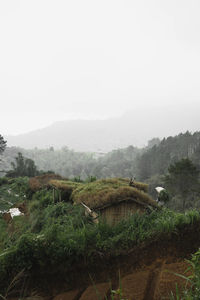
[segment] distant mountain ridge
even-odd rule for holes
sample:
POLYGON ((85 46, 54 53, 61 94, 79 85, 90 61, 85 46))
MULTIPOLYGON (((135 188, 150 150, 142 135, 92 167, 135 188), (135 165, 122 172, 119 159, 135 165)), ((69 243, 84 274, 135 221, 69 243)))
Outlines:
POLYGON ((36 147, 41 148, 47 148, 52 146, 56 148, 60 148, 66 146, 77 151, 107 152, 117 148, 123 148, 132 145, 141 147, 148 143, 146 142, 155 137, 163 138, 164 137, 177 134, 181 132, 192 131, 196 131, 200 129, 200 123, 198 114, 198 110, 193 107, 188 108, 180 107, 178 112, 173 106, 165 110, 157 109, 150 113, 148 108, 140 108, 125 114, 121 117, 103 120, 77 120, 59 121, 45 128, 36 130, 31 132, 14 136, 7 136, 8 146, 17 146, 29 149, 36 147))

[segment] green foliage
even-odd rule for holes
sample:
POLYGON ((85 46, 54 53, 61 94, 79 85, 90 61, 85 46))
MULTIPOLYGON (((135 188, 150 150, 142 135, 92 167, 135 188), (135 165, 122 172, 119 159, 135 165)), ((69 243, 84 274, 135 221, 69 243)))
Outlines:
POLYGON ((6 142, 1 134, 0 135, 0 154, 2 154, 5 150, 7 142, 6 142))
POLYGON ((40 170, 46 172, 49 170, 53 170, 56 174, 60 174, 61 176, 77 180, 88 181, 92 178, 119 177, 131 177, 135 176, 136 172, 135 166, 135 162, 137 155, 142 151, 130 145, 129 147, 112 151, 99 157, 97 153, 90 153, 76 152, 65 147, 60 150, 51 151, 48 149, 37 149, 27 150, 19 148, 13 147, 8 147, 4 153, 4 161, 3 166, 4 170, 9 170, 10 163, 14 160, 18 152, 21 152, 23 156, 32 159, 40 170))
POLYGON ((18 193, 19 193, 20 196, 25 195, 25 196, 29 194, 29 188, 28 181, 28 177, 19 177, 14 179, 13 179, 9 181, 9 185, 11 188, 13 190, 18 193))
POLYGON ((170 198, 170 197, 169 193, 165 190, 162 190, 159 194, 158 199, 160 202, 164 202, 165 203, 169 202, 170 198))
POLYGON ((186 292, 185 293, 188 300, 188 296, 191 296, 191 299, 195 300, 199 299, 200 291, 200 250, 198 250, 193 256, 192 254, 192 258, 189 262, 191 266, 192 275, 188 277, 188 281, 189 280, 191 284, 189 290, 186 292))
POLYGON ((16 177, 25 176, 32 177, 38 175, 39 175, 39 171, 38 171, 36 166, 33 160, 28 158, 23 157, 22 153, 20 151, 17 156, 16 158, 15 156, 15 162, 11 162, 12 170, 8 171, 6 174, 7 177, 16 177))
POLYGON ((80 176, 74 176, 76 177, 72 178, 72 181, 76 182, 81 183, 84 181, 82 180, 81 180, 80 176))
MULTIPOLYGON (((107 224, 100 218, 99 224, 93 224, 91 218, 85 216, 85 212, 83 207, 79 205, 72 206, 70 203, 62 202, 53 203, 52 195, 52 191, 46 188, 33 194, 32 199, 28 201, 29 209, 29 214, 26 216, 13 218, 12 228, 11 232, 2 218, 0 219, 0 289, 6 286, 8 281, 23 269, 31 275, 36 269, 44 277, 46 273, 61 274, 66 274, 67 270, 74 264, 82 262, 92 263, 94 257, 100 253, 104 255, 116 256, 132 247, 147 243, 151 240, 159 240, 160 236, 163 238, 169 236, 176 231, 176 234, 184 228, 200 221, 200 212, 196 210, 182 214, 173 212, 167 209, 164 209, 141 215, 137 213, 133 215, 127 220, 123 220, 114 226, 107 224)), ((80 192, 84 185, 89 194, 97 193, 102 190, 102 186, 106 185, 106 189, 114 186, 116 191, 121 186, 126 189, 134 190, 134 188, 128 186, 129 179, 110 179, 106 180, 96 181, 86 184, 71 182, 76 185, 80 192)), ((9 189, 12 194, 16 193, 24 195, 28 186, 28 178, 21 178, 9 179, 9 185, 6 183, 0 187, 0 191, 9 189)))
POLYGON ((179 195, 182 199, 182 209, 185 210, 186 202, 186 201, 190 201, 190 199, 193 194, 198 192, 199 176, 199 172, 194 164, 187 158, 185 158, 178 161, 172 165, 169 166, 168 173, 165 177, 164 180, 167 187, 171 194, 175 196, 175 195, 179 195))
POLYGON ((76 152, 65 147, 59 150, 50 151, 49 149, 37 149, 27 150, 14 147, 7 147, 4 152, 4 160, 1 164, 4 170, 8 170, 11 162, 16 156, 18 152, 21 152, 23 156, 32 159, 40 170, 48 171, 52 169, 55 173, 68 178, 80 177, 80 180, 85 180, 87 177, 94 176, 98 178, 121 177, 135 177, 139 180, 145 181, 155 175, 162 175, 166 173, 170 165, 183 158, 187 157, 198 167, 200 167, 199 157, 200 151, 199 139, 200 137, 200 132, 196 132, 193 134, 186 132, 173 137, 166 138, 161 141, 155 138, 151 140, 146 148, 138 149, 132 146, 127 147, 127 148, 114 150, 108 153, 99 155, 94 153, 86 153, 76 152), (85 174, 86 178, 81 175, 85 174))
POLYGON ((7 235, 8 237, 6 230, 7 228, 6 223, 3 219, 1 215, 0 218, 0 251, 2 251, 4 249, 6 240, 7 240, 7 235))
POLYGON ((185 273, 189 271, 190 275, 186 276, 186 275, 175 274, 178 276, 184 279, 185 279, 185 288, 181 290, 177 288, 176 291, 176 295, 172 294, 170 298, 172 300, 179 300, 177 299, 186 300, 199 300, 200 290, 200 249, 194 254, 193 254, 191 259, 187 261, 189 265, 188 269, 185 272, 185 273))
POLYGON ((178 161, 172 165, 169 166, 168 170, 169 174, 166 176, 165 180, 168 185, 171 185, 174 190, 183 193, 187 192, 190 187, 191 190, 191 186, 198 183, 198 178, 199 172, 196 167, 192 162, 192 161, 187 158, 185 158, 178 161))
POLYGON ((8 184, 9 182, 8 178, 4 177, 1 177, 0 180, 0 186, 5 185, 3 184, 8 184))
POLYGON ((97 177, 95 176, 88 176, 85 181, 87 183, 93 182, 97 180, 97 177))
POLYGON ((155 175, 162 175, 166 173, 170 165, 175 163, 183 158, 188 157, 196 166, 200 167, 199 159, 200 147, 199 140, 200 136, 200 132, 196 132, 192 134, 188 131, 173 137, 164 138, 160 143, 155 144, 150 149, 148 146, 138 158, 136 163, 137 167, 138 176, 140 180, 145 180, 155 175))
POLYGON ((43 189, 44 190, 40 190, 33 194, 32 200, 31 201, 29 205, 30 211, 34 211, 36 209, 42 209, 53 203, 52 192, 51 190, 43 189))
POLYGON ((30 197, 30 191, 28 183, 28 178, 26 177, 18 177, 20 178, 10 179, 6 178, 6 182, 3 177, 1 182, 3 181, 2 185, 0 185, 0 210, 7 210, 13 206, 13 204, 14 204, 20 201, 21 202, 25 200, 30 197))
MULTIPOLYGON (((64 274, 73 263, 77 263, 83 260, 91 264, 94 254, 101 253, 107 255, 115 256, 132 247, 149 241, 158 239, 161 237, 168 236, 174 232, 179 233, 186 225, 190 225, 200 220, 200 213, 197 211, 193 211, 183 214, 177 214, 166 209, 158 212, 153 211, 149 214, 140 215, 136 213, 127 220, 123 220, 115 226, 111 226, 103 222, 95 225, 85 216, 83 208, 66 203, 58 203, 49 205, 41 210, 39 209, 33 213, 29 220, 30 225, 23 229, 18 236, 14 236, 11 244, 7 245, 7 249, 2 252, 0 256, 0 278, 1 284, 9 280, 10 276, 15 274, 23 268, 31 272, 38 267, 42 275, 46 272, 58 272, 64 274), (36 231, 31 229, 32 223, 38 215, 38 226, 36 231)), ((15 228, 18 228, 16 223, 15 228)), ((6 238, 2 236, 1 239, 6 238)))

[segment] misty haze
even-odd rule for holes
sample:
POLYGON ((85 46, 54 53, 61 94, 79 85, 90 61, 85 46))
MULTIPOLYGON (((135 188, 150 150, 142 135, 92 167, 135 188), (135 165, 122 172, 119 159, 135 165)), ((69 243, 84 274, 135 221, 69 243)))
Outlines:
POLYGON ((9 0, 0 2, 0 214, 0 299, 74 300, 127 299, 142 300, 180 299, 185 300, 200 299, 200 115, 200 2, 196 0, 122 0, 75 0, 9 0))

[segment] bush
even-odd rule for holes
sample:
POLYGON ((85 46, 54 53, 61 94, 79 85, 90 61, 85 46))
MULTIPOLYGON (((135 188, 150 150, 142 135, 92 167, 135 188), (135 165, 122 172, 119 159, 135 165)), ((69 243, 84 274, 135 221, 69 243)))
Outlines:
POLYGON ((169 202, 170 198, 169 194, 166 190, 162 190, 159 194, 158 199, 160 202, 164 202, 165 203, 169 202))
POLYGON ((33 203, 37 204, 36 203, 37 200, 38 204, 38 207, 30 204, 32 212, 35 209, 42 209, 53 203, 53 201, 52 192, 45 189, 42 190, 38 191, 33 195, 32 199, 33 203))
POLYGON ((5 185, 3 184, 8 184, 9 180, 7 177, 0 177, 0 186, 5 185))

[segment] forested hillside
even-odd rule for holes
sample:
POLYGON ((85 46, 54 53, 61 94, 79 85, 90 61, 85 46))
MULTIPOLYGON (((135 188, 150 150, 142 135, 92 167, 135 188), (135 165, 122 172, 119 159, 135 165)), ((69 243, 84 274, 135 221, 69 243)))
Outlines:
POLYGON ((76 152, 65 147, 60 150, 54 150, 52 147, 48 149, 37 149, 27 150, 16 147, 9 147, 6 149, 2 158, 1 166, 1 170, 8 170, 11 168, 10 164, 20 151, 24 156, 33 159, 39 170, 47 171, 51 170, 65 177, 79 177, 83 180, 90 176, 94 176, 98 178, 109 177, 128 177, 135 176, 136 172, 135 161, 141 150, 132 146, 128 147, 123 149, 114 150, 106 154, 101 154, 81 152, 76 152))
MULTIPOLYGON (((187 132, 174 137, 169 137, 161 141, 156 138, 150 140, 146 148, 140 149, 130 146, 124 149, 113 150, 107 154, 76 152, 65 147, 59 150, 51 148, 45 150, 37 149, 27 150, 14 147, 3 149, 1 157, 0 168, 5 171, 7 177, 1 178, 0 183, 1 216, 0 221, 0 249, 1 253, 0 262, 0 290, 6 295, 9 283, 23 270, 22 277, 29 276, 32 284, 26 283, 27 290, 37 289, 48 294, 54 293, 49 288, 49 282, 54 282, 56 278, 66 278, 67 290, 76 288, 74 276, 68 276, 79 269, 79 281, 76 286, 86 289, 90 281, 80 283, 83 277, 85 281, 85 275, 88 266, 92 270, 94 259, 98 267, 93 270, 95 276, 99 271, 99 267, 102 263, 102 257, 109 262, 122 255, 142 253, 145 247, 151 253, 149 246, 154 241, 157 247, 164 241, 163 249, 168 249, 172 243, 174 253, 174 240, 176 249, 187 249, 183 257, 197 250, 199 243, 195 244, 196 238, 199 234, 200 206, 200 165, 199 161, 200 147, 200 131, 193 134, 187 132), (95 223, 96 217, 101 216, 97 209, 100 204, 113 204, 115 200, 121 201, 139 194, 144 196, 143 191, 134 191, 137 181, 121 178, 96 180, 97 178, 116 177, 134 177, 143 181, 138 185, 147 187, 154 207, 150 207, 142 214, 135 213, 126 219, 124 218, 115 225, 111 226, 100 217, 99 222, 95 223), (8 210, 20 208, 22 215, 14 218, 8 216, 8 210), (95 212, 94 220, 91 214, 86 217, 82 202, 95 212), (165 199, 154 191, 157 186, 164 187, 165 199), (72 177, 71 181, 54 174, 42 174, 50 170, 65 177, 72 177), (48 287, 45 291, 43 279, 48 281, 48 287), (157 198, 159 205, 155 202, 157 198)), ((58 291, 65 289, 66 285, 58 287, 58 291)), ((104 265, 105 273, 109 272, 104 265)))
POLYGON ((145 180, 155 175, 161 175, 165 174, 169 166, 173 163, 183 158, 188 158, 192 160, 192 162, 200 168, 200 132, 196 132, 193 134, 187 131, 186 133, 180 133, 179 135, 172 137, 164 138, 159 144, 155 145, 151 148, 146 150, 140 157, 137 162, 137 170, 139 178, 145 180))
POLYGON ((153 176, 162 175, 166 173, 169 166, 182 158, 188 157, 200 169, 200 132, 195 132, 194 134, 187 132, 173 137, 171 136, 160 141, 159 139, 155 138, 148 142, 148 146, 142 149, 131 146, 127 147, 127 148, 114 150, 106 154, 100 153, 100 154, 88 152, 76 152, 66 147, 59 150, 55 150, 51 147, 47 149, 36 149, 27 150, 16 147, 7 147, 2 157, 1 170, 9 170, 11 161, 16 157, 18 152, 20 152, 26 157, 34 160, 39 170, 49 171, 50 170, 65 177, 74 177, 79 176, 83 179, 89 176, 96 176, 97 178, 112 177, 129 177, 134 176, 141 180, 148 180, 153 176))

